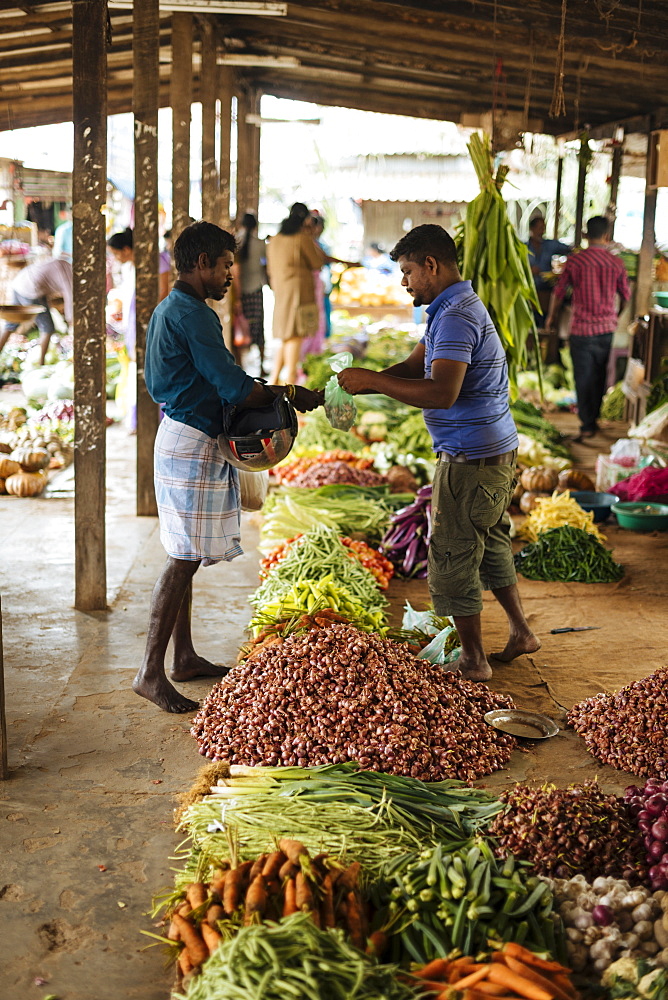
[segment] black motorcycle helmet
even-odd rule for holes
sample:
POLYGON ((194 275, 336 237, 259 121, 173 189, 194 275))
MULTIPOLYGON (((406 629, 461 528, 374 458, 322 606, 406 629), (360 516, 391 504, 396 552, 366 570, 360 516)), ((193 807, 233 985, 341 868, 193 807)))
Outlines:
POLYGON ((223 417, 224 428, 217 440, 224 459, 239 470, 258 472, 272 468, 288 455, 294 443, 298 428, 296 411, 283 393, 276 397, 271 405, 253 409, 227 408, 223 417))

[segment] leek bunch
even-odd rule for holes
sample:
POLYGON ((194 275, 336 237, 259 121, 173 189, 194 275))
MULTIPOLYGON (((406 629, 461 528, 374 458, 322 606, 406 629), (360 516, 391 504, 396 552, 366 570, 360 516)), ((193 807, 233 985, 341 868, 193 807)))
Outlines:
POLYGON ((487 309, 498 332, 506 352, 511 384, 516 390, 518 372, 526 367, 528 341, 533 336, 540 373, 540 353, 532 306, 540 307, 529 263, 527 246, 520 241, 508 217, 506 204, 500 192, 508 171, 508 166, 500 166, 494 174, 490 136, 474 133, 467 147, 481 187, 481 193, 468 204, 465 219, 456 234, 463 280, 471 280, 473 288, 487 309))

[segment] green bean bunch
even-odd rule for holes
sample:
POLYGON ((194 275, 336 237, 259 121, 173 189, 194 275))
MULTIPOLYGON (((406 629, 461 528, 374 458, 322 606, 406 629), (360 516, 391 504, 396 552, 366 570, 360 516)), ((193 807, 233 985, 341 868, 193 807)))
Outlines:
POLYGON ((378 964, 346 941, 342 930, 318 930, 309 914, 298 913, 277 922, 242 928, 234 938, 221 944, 203 966, 201 975, 191 981, 186 994, 175 994, 174 1000, 285 1000, 289 997, 307 997, 311 1000, 407 1000, 415 996, 415 992, 396 978, 396 967, 378 964))
POLYGON ((291 544, 287 554, 271 571, 268 577, 248 600, 258 610, 282 597, 300 580, 319 580, 331 574, 337 582, 341 584, 369 610, 381 610, 388 602, 380 593, 375 577, 356 559, 351 558, 350 551, 341 543, 338 529, 325 526, 318 526, 306 532, 291 544))
POLYGON ((542 533, 536 542, 528 544, 515 555, 515 567, 522 575, 530 579, 549 581, 597 583, 617 582, 624 574, 624 568, 614 561, 611 554, 594 535, 580 528, 566 525, 542 533))

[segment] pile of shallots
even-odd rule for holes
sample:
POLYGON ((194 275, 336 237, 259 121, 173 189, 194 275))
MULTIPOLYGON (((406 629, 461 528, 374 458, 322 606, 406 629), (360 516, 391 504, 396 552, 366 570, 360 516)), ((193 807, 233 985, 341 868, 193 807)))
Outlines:
POLYGON ((511 699, 423 659, 416 659, 405 646, 344 624, 333 624, 290 636, 266 647, 250 661, 236 666, 209 694, 196 716, 191 731, 203 756, 236 764, 312 766, 353 760, 365 769, 410 776, 429 781, 451 778, 474 780, 506 765, 516 741, 485 723, 483 714, 495 708, 514 706, 511 699))
POLYGON ((650 675, 623 688, 614 695, 598 694, 575 705, 568 714, 568 722, 584 739, 588 750, 600 761, 639 776, 668 779, 668 668, 661 668, 650 675))

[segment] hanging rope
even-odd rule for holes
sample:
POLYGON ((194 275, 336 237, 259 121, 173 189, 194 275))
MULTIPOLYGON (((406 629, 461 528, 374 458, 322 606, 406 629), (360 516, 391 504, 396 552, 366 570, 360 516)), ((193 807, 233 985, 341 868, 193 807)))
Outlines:
POLYGON ((567 0, 562 0, 561 17, 561 25, 557 51, 554 86, 552 100, 549 113, 550 117, 555 118, 566 115, 566 107, 564 89, 565 38, 565 26, 566 18, 567 0))

